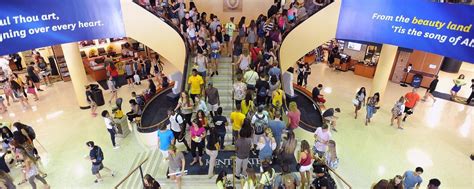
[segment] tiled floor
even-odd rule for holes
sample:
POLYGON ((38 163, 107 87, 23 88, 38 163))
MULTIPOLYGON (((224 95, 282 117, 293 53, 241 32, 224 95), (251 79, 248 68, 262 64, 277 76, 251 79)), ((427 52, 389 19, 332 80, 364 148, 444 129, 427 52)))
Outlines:
MULTIPOLYGON (((397 174, 401 174, 406 170, 421 166, 425 169, 424 181, 437 176, 442 182, 442 188, 473 188, 474 172, 473 163, 468 156, 474 152, 473 144, 474 140, 473 133, 474 108, 442 100, 438 100, 434 105, 430 102, 423 103, 418 106, 414 115, 407 120, 402 131, 390 127, 390 110, 396 99, 409 90, 392 83, 388 84, 386 95, 381 100, 381 110, 377 113, 369 126, 362 125, 365 111, 361 111, 358 119, 354 121, 351 101, 357 89, 362 86, 369 88, 372 80, 356 76, 351 72, 332 72, 324 64, 313 65, 313 73, 309 79, 311 88, 319 83, 324 83, 328 107, 340 107, 342 111, 338 124, 338 132, 333 134, 337 144, 340 161, 338 172, 355 188, 368 188, 374 182, 382 178, 390 178, 397 174)), ((1 115, 1 121, 22 121, 35 127, 39 140, 46 149, 39 147, 48 176, 47 180, 53 188, 111 188, 126 175, 136 154, 144 151, 133 133, 120 142, 121 148, 117 150, 112 149, 109 137, 101 118, 91 118, 88 110, 81 110, 77 107, 71 83, 60 82, 40 93, 40 102, 32 103, 33 108, 22 113, 19 103, 14 103, 10 108, 9 113, 1 115), (119 172, 115 179, 107 175, 102 183, 98 184, 91 183, 94 179, 90 172, 90 162, 83 157, 89 152, 84 143, 89 140, 94 140, 103 148, 105 155, 105 165, 119 172)), ((119 90, 119 96, 128 99, 131 90, 141 91, 145 86, 132 88, 124 87, 119 90)), ((304 138, 312 142, 314 136, 298 128, 297 132, 298 138, 304 138)), ((20 179, 18 170, 14 170, 13 177, 17 183, 20 179)), ((26 183, 18 188, 31 188, 26 183)), ((98 110, 109 109, 107 104, 98 110)), ((127 112, 129 108, 125 102, 124 108, 127 112)), ((211 180, 208 188, 214 188, 211 180)), ((168 74, 172 68, 166 68, 168 74)), ((105 91, 105 97, 109 96, 105 91)), ((426 186, 425 181, 422 188, 426 186)))

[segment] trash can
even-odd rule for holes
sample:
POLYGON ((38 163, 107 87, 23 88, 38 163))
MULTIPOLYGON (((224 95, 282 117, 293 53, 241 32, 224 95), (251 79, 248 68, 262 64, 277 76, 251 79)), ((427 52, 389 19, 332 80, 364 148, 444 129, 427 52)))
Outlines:
POLYGON ((126 116, 121 117, 123 118, 114 118, 114 123, 116 123, 117 129, 117 137, 124 138, 130 133, 130 130, 128 126, 128 120, 126 116))
POLYGON ((97 88, 92 88, 91 86, 91 90, 93 98, 95 101, 97 105, 97 106, 101 106, 105 104, 105 101, 103 95, 102 90, 97 88))
POLYGON ((421 85, 421 81, 422 83, 423 76, 419 74, 417 74, 413 76, 413 80, 412 81, 411 86, 415 88, 419 88, 421 85))

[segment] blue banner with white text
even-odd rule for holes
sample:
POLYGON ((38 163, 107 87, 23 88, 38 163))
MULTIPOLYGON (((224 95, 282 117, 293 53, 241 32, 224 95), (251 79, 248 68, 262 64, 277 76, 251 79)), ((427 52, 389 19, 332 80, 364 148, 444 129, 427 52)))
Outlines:
POLYGON ((459 4, 436 3, 424 0, 343 0, 342 1, 336 38, 341 39, 364 41, 379 43, 390 44, 402 47, 420 50, 434 53, 472 63, 474 63, 474 6, 463 5, 459 4))
POLYGON ((0 55, 3 55, 25 50, 52 45, 85 40, 106 38, 125 37, 125 32, 123 24, 120 4, 120 0, 42 0, 38 1, 30 0, 0 0, 0 55))

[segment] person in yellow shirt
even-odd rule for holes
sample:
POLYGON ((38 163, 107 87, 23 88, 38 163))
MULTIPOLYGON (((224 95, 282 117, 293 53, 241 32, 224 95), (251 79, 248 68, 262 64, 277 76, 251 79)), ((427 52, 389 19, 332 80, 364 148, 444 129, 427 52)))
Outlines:
POLYGON ((250 111, 251 113, 251 115, 249 117, 253 116, 253 114, 255 111, 255 107, 252 96, 252 93, 247 92, 245 99, 241 102, 241 109, 243 114, 247 116, 250 111))
POLYGON ((198 75, 198 73, 196 69, 193 69, 192 71, 192 75, 189 77, 188 82, 188 91, 193 102, 195 105, 195 100, 196 96, 200 95, 203 89, 204 81, 202 77, 203 76, 198 75))
POLYGON ((241 107, 242 106, 238 105, 236 106, 236 110, 231 113, 230 116, 230 121, 232 125, 232 145, 234 145, 237 138, 240 130, 246 117, 241 111, 241 107))
POLYGON ((275 106, 273 107, 278 109, 282 106, 285 99, 285 94, 283 90, 279 88, 277 90, 273 91, 272 98, 272 105, 275 106))

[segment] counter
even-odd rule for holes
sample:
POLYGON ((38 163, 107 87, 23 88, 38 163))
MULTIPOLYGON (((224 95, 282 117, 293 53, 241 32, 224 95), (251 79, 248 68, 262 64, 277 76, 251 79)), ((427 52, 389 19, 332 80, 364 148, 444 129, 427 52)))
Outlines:
POLYGON ((373 78, 375 73, 376 67, 377 66, 369 66, 364 64, 358 63, 354 65, 354 73, 357 75, 369 78, 373 78))

